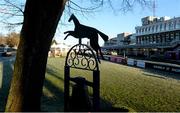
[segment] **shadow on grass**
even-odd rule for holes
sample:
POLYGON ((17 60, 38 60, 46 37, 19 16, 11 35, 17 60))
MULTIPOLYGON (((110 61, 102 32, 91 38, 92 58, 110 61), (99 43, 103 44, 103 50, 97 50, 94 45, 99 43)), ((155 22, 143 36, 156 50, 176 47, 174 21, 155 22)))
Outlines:
POLYGON ((13 70, 13 63, 15 62, 9 61, 2 61, 0 64, 1 68, 0 72, 1 71, 0 75, 1 73, 0 78, 0 87, 1 85, 0 90, 0 112, 4 111, 5 109, 5 107, 7 99, 10 86, 12 76, 13 70))
POLYGON ((154 77, 166 79, 169 78, 180 80, 180 78, 179 74, 174 73, 170 72, 163 71, 159 70, 151 69, 142 69, 144 75, 154 77))
POLYGON ((43 94, 42 99, 42 111, 54 112, 55 111, 63 111, 64 105, 64 96, 63 91, 54 85, 49 81, 46 79, 44 82, 45 89, 46 88, 54 95, 49 97, 43 94))
MULTIPOLYGON (((47 95, 43 95, 42 100, 42 107, 43 111, 54 112, 63 112, 64 110, 64 93, 63 88, 60 88, 52 83, 52 82, 47 79, 45 79, 44 83, 44 87, 48 89, 48 91, 50 91, 51 92, 53 96, 51 97, 45 96, 47 95)), ((103 112, 128 112, 129 110, 128 108, 124 107, 121 108, 113 107, 112 104, 105 100, 101 98, 100 101, 101 105, 100 103, 100 111, 103 112)), ((54 67, 50 65, 48 65, 46 71, 49 74, 46 76, 50 76, 54 77, 60 81, 64 83, 64 79, 62 75, 58 75, 60 74, 58 72, 53 70, 54 67)), ((64 85, 63 86, 64 88, 64 85)), ((77 103, 78 105, 78 102, 77 103)))
MULTIPOLYGON (((52 95, 51 96, 47 96, 43 94, 42 99, 42 110, 45 111, 51 112, 58 111, 63 111, 64 107, 64 96, 63 89, 61 89, 57 86, 52 83, 51 81, 46 78, 45 77, 44 86, 52 95)), ((46 72, 50 75, 45 75, 47 76, 51 76, 55 77, 59 81, 63 82, 64 80, 64 79, 60 77, 56 71, 52 70, 52 68, 49 68, 49 64, 46 69, 46 72)))
MULTIPOLYGON (((54 96, 50 96, 44 95, 42 97, 42 110, 45 111, 56 111, 56 112, 60 111, 64 111, 64 91, 49 80, 47 79, 45 79, 44 83, 44 87, 48 89, 53 95, 54 96)), ((0 112, 2 112, 5 110, 6 100, 7 102, 8 92, 10 87, 11 77, 12 79, 13 66, 14 62, 9 61, 5 61, 0 63, 1 68, 0 73, 1 71, 0 80, 0 112)), ((108 112, 116 111, 117 112, 122 111, 126 112, 127 110, 128 109, 121 107, 123 108, 117 108, 112 106, 112 104, 105 100, 102 99, 100 100, 101 104, 101 110, 99 111, 108 112)), ((58 74, 58 72, 53 70, 53 68, 59 69, 58 68, 50 65, 51 66, 48 66, 46 71, 49 75, 47 76, 52 76, 54 77, 63 83, 64 81, 63 76, 58 74)))

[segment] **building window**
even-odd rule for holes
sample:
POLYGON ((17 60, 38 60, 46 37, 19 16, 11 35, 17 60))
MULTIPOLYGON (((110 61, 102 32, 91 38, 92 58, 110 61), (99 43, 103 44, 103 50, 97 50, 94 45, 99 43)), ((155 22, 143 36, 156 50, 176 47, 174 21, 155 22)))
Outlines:
POLYGON ((176 36, 175 34, 176 40, 178 40, 179 36, 179 32, 176 32, 176 36))
POLYGON ((147 29, 145 26, 144 31, 146 34, 147 29))
POLYGON ((168 29, 169 31, 171 27, 171 23, 169 21, 168 25, 168 29))
POLYGON ((174 33, 171 33, 170 36, 170 40, 171 42, 174 38, 174 33))
POLYGON ((175 19, 173 28, 176 29, 176 21, 175 19))
POLYGON ((164 23, 162 23, 162 31, 164 31, 164 23))
POLYGON ((172 21, 171 24, 171 29, 174 29, 174 21, 172 21))
POLYGON ((156 25, 156 33, 158 30, 158 25, 156 25))
POLYGON ((142 28, 142 33, 144 33, 144 28, 142 28))
POLYGON ((178 28, 180 28, 180 20, 178 20, 177 27, 178 28))
POLYGON ((150 32, 151 28, 149 25, 148 31, 150 32))
POLYGON ((166 30, 166 23, 164 23, 164 30, 166 30))
POLYGON ((152 26, 152 32, 154 32, 154 26, 152 26))
POLYGON ((173 28, 173 21, 171 22, 170 20, 169 24, 168 28, 169 26, 169 30, 172 30, 173 28))
POLYGON ((141 29, 139 29, 139 33, 141 33, 141 29))
POLYGON ((168 33, 166 33, 166 42, 170 42, 170 38, 168 33))
POLYGON ((169 22, 168 24, 167 22, 166 29, 166 30, 170 30, 171 28, 171 22, 169 22))
POLYGON ((162 31, 162 24, 160 24, 160 31, 162 31))
POLYGON ((138 29, 136 29, 136 33, 138 34, 138 29))

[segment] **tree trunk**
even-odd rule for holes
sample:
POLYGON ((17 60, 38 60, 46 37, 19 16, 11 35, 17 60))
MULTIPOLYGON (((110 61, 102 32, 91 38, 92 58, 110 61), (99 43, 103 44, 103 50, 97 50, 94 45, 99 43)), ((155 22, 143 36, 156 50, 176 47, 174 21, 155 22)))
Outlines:
POLYGON ((9 92, 8 99, 6 107, 6 111, 10 112, 11 111, 15 112, 16 111, 20 112, 21 111, 40 111, 40 103, 42 92, 43 84, 45 76, 46 66, 48 53, 51 43, 52 39, 54 35, 60 18, 64 9, 67 0, 26 0, 26 4, 24 14, 24 20, 23 25, 20 36, 20 42, 17 53, 12 81, 11 83, 11 87, 9 92))

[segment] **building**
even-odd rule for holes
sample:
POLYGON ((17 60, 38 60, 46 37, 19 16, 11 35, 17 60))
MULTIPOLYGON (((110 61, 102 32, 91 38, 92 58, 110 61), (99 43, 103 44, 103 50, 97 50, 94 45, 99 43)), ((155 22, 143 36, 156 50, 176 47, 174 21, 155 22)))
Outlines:
MULTIPOLYGON (((175 53, 179 54, 180 34, 180 17, 172 18, 166 16, 164 17, 159 17, 161 18, 149 16, 148 17, 142 18, 142 26, 135 27, 136 31, 136 45, 140 46, 140 48, 144 49, 143 52, 144 55, 149 57, 154 54, 158 54, 163 55, 167 54, 175 53), (173 52, 168 52, 171 51, 173 52)), ((177 55, 173 57, 171 58, 173 59, 179 59, 179 56, 177 55)))
POLYGON ((118 51, 119 54, 124 54, 124 50, 127 56, 140 56, 148 58, 154 57, 161 58, 167 58, 175 60, 179 60, 180 58, 180 17, 176 17, 172 18, 166 16, 164 17, 157 17, 149 16, 141 19, 142 25, 140 26, 135 27, 136 33, 132 34, 126 34, 128 35, 124 37, 124 40, 121 39, 123 39, 121 35, 117 39, 118 44, 116 45, 112 45, 104 46, 103 49, 111 50, 115 51, 114 50, 118 51))
POLYGON ((130 42, 130 38, 134 35, 133 34, 128 32, 124 32, 120 34, 117 34, 117 37, 116 37, 109 39, 106 43, 105 41, 103 48, 102 46, 102 51, 106 54, 112 54, 114 55, 122 53, 120 52, 124 52, 124 50, 122 49, 120 49, 122 47, 125 45, 129 45, 131 41, 130 42), (121 47, 118 49, 119 48, 116 47, 121 47))
POLYGON ((117 37, 115 37, 108 40, 108 41, 104 43, 104 46, 110 46, 117 45, 117 37))
POLYGON ((115 46, 127 44, 127 43, 129 40, 132 33, 124 32, 125 33, 118 34, 117 37, 115 37, 110 39, 106 42, 105 42, 104 46, 115 46))
POLYGON ((65 43, 58 43, 54 40, 53 39, 51 46, 48 56, 51 57, 60 57, 68 55, 67 54, 67 53, 71 47, 70 45, 66 45, 65 43))
POLYGON ((180 17, 171 19, 167 17, 163 17, 159 18, 160 19, 154 17, 154 20, 152 21, 153 20, 148 20, 151 19, 147 17, 142 19, 142 26, 139 26, 135 28, 136 30, 136 43, 139 44, 162 44, 162 46, 166 45, 163 43, 169 44, 170 42, 179 41, 180 35, 180 31, 179 33, 180 27, 180 17))
POLYGON ((123 32, 123 33, 117 35, 117 45, 127 45, 129 41, 130 37, 129 37, 132 33, 127 32, 123 32))

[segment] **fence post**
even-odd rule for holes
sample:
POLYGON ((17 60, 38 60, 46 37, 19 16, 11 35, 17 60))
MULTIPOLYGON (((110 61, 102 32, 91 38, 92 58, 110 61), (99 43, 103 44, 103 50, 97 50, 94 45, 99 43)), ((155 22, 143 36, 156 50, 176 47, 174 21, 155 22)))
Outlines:
POLYGON ((100 71, 99 70, 95 70, 94 72, 93 70, 93 110, 95 111, 99 111, 100 107, 100 71))
POLYGON ((65 113, 67 111, 69 111, 69 87, 70 73, 70 67, 69 66, 65 66, 64 71, 65 75, 64 73, 64 109, 65 113))

